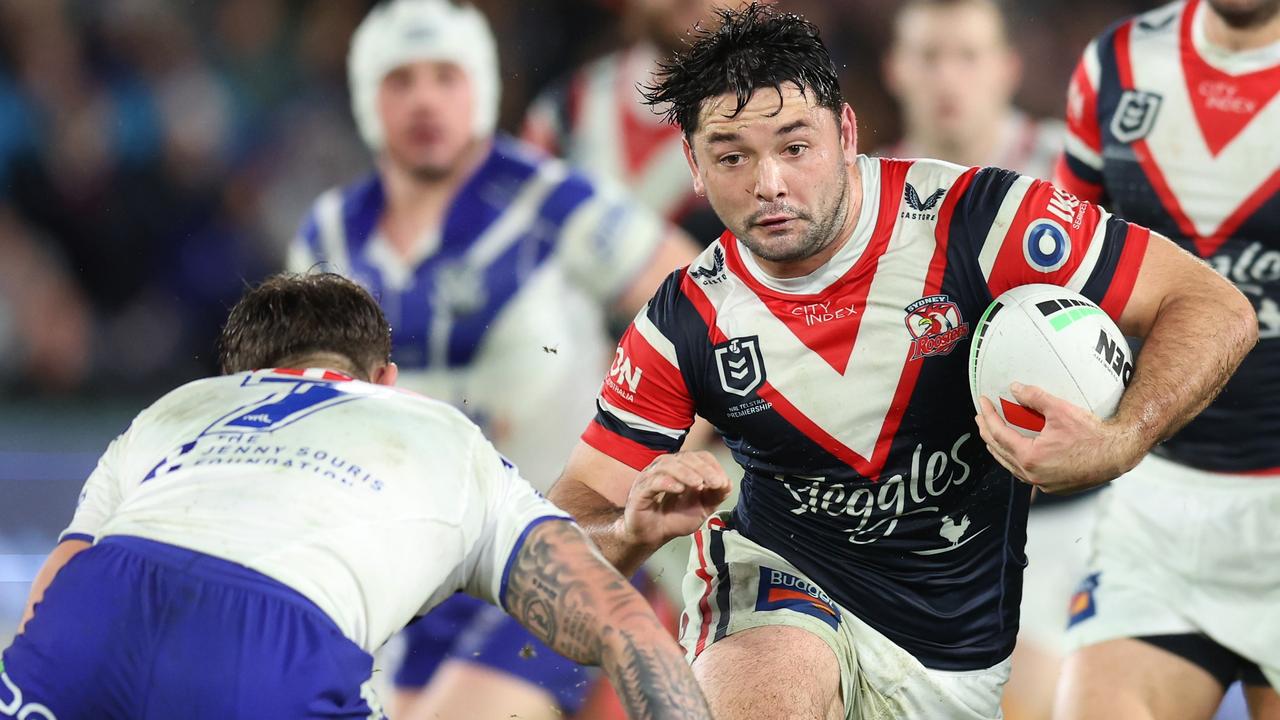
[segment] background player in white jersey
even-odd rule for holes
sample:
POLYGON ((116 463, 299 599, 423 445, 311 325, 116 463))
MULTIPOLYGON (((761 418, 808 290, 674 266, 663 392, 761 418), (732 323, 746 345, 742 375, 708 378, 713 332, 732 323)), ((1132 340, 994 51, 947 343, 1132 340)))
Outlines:
POLYGON ((1280 151, 1280 0, 1194 0, 1173 3, 1114 25, 1088 45, 1073 77, 1068 100, 1068 143, 1056 179, 1084 199, 1103 202, 1121 216, 1161 231, 1233 282, 1253 303, 1261 339, 1220 395, 1203 413, 1103 492, 1088 573, 1074 598, 1068 639, 1076 650, 1067 661, 1056 712, 1064 720, 1099 717, 1201 719, 1211 716, 1226 687, 1240 680, 1253 717, 1280 719, 1280 445, 1280 151))
MULTIPOLYGON (((462 414, 446 404, 392 388, 398 372, 389 359, 391 331, 377 304, 363 289, 338 275, 276 276, 246 293, 230 314, 221 339, 223 376, 184 384, 149 407, 113 442, 86 483, 75 515, 34 586, 26 624, 0 663, 0 716, 34 720, 205 718, 383 717, 370 688, 372 652, 407 621, 462 589, 501 605, 553 647, 584 662, 604 664, 633 717, 709 719, 706 706, 674 643, 630 584, 608 565, 564 514, 538 495, 462 414)), ((694 481, 728 482, 707 457, 691 456, 668 467, 694 481)))
POLYGON ((621 340, 621 362, 602 387, 597 414, 550 496, 587 527, 608 558, 626 570, 673 537, 698 531, 686 583, 681 640, 719 718, 996 718, 1016 632, 1029 483, 1053 492, 1079 489, 1114 479, 1208 402, 1257 337, 1241 293, 1166 240, 1032 178, 993 168, 965 168, 936 161, 877 160, 857 155, 855 113, 841 98, 835 68, 813 24, 754 3, 698 37, 688 50, 669 62, 647 98, 680 123, 692 177, 730 229, 689 268, 672 274, 621 340), (1047 424, 1034 442, 1005 425, 986 400, 977 419, 967 391, 968 326, 1008 287, 1050 282, 1080 291, 1147 344, 1116 416, 1106 421, 1035 388, 1010 387, 1010 399, 1042 412, 1047 424), (746 474, 735 511, 708 518, 722 492, 636 476, 653 458, 677 449, 696 412, 718 427, 746 474), (950 318, 946 324, 912 322, 922 312, 950 318), (1213 339, 1192 356, 1184 348, 1204 336, 1213 339))
MULTIPOLYGON (((379 299, 393 327, 393 354, 402 371, 402 385, 462 408, 541 491, 549 487, 576 440, 572 430, 588 420, 600 372, 610 364, 612 341, 604 326, 609 312, 630 318, 666 272, 690 259, 696 249, 684 234, 634 201, 495 131, 500 90, 495 43, 485 19, 474 7, 437 0, 396 0, 373 8, 354 34, 348 61, 353 110, 362 136, 376 156, 376 171, 348 186, 329 191, 317 200, 294 246, 289 264, 297 271, 317 263, 358 280, 379 299)), ((535 718, 575 712, 584 699, 592 675, 557 656, 495 608, 461 596, 413 626, 394 681, 402 690, 392 707, 427 717, 487 713, 535 718), (416 697, 433 675, 431 693, 416 697)))
POLYGON ((1058 121, 1031 118, 1012 104, 1022 77, 1022 61, 1009 36, 1008 21, 996 0, 909 0, 900 6, 894 19, 892 42, 884 62, 885 84, 900 105, 904 134, 898 142, 876 152, 887 157, 931 157, 967 166, 994 166, 1048 180, 1062 148, 1064 125, 1058 121))
POLYGON ((650 81, 660 59, 682 48, 690 27, 712 19, 712 7, 742 5, 742 0, 623 0, 624 25, 632 40, 623 48, 588 63, 545 89, 528 109, 521 137, 596 177, 623 182, 636 197, 662 216, 686 229, 700 244, 707 244, 722 232, 724 227, 705 200, 688 185, 680 132, 644 105, 637 86, 650 81))
MULTIPOLYGON (((1011 41, 1007 16, 997 0, 911 0, 901 5, 895 18, 893 40, 884 63, 886 84, 900 104, 905 132, 900 142, 876 152, 887 157, 929 157, 969 166, 993 166, 1048 180, 1062 148, 1065 125, 1057 120, 1032 119, 1012 103, 1022 78, 1022 60, 1011 41)), ((1049 718, 1062 655, 1069 598, 1084 571, 1096 494, 1068 496, 1035 495, 1027 524, 1027 567, 1024 577, 1018 644, 1014 652, 1010 679, 1005 690, 1005 713, 1013 720, 1049 718)))

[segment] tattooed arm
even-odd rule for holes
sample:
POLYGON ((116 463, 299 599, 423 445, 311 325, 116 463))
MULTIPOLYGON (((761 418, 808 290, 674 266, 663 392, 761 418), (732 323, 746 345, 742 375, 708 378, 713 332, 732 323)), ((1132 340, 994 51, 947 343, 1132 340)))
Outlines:
POLYGON ((603 666, 630 718, 652 720, 711 719, 710 711, 678 646, 656 618, 643 598, 599 553, 576 525, 561 521, 543 522, 531 531, 512 564, 504 602, 511 615, 556 651, 580 663, 603 666))

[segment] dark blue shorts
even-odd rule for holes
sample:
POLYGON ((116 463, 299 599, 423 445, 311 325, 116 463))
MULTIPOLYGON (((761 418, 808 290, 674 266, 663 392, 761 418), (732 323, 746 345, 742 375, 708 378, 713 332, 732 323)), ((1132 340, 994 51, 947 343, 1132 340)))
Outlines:
POLYGON ((395 684, 402 689, 422 688, 445 660, 452 659, 479 664, 519 678, 549 692, 566 715, 573 714, 580 708, 597 673, 556 653, 499 608, 466 595, 456 594, 405 629, 406 650, 404 658, 395 675, 395 684))
MULTIPOLYGON (((381 717, 370 707, 372 657, 343 635, 331 619, 297 592, 259 573, 227 561, 161 543, 130 537, 109 537, 74 557, 58 574, 22 635, 4 652, 0 707, 43 705, 56 720, 166 719, 353 718, 381 717)), ((31 711, 30 720, 45 720, 39 712, 31 711)))

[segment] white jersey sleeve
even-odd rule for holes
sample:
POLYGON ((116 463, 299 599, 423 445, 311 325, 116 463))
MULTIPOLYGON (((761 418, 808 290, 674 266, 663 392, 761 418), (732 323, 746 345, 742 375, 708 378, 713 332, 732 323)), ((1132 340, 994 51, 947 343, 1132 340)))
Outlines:
POLYGON ((102 527, 115 511, 123 499, 123 461, 132 428, 111 442, 82 488, 71 523, 59 536, 58 542, 71 539, 93 542, 97 538, 102 527))
POLYGON ((473 474, 485 506, 483 526, 465 561, 464 591, 505 608, 505 594, 511 568, 529 533, 544 520, 571 521, 571 517, 537 493, 512 464, 500 455, 488 440, 481 436, 472 452, 473 474))
POLYGON ((593 297, 605 303, 611 303, 621 297, 647 266, 663 241, 674 230, 671 226, 643 205, 611 186, 606 186, 574 212, 565 224, 558 251, 570 278, 593 297))

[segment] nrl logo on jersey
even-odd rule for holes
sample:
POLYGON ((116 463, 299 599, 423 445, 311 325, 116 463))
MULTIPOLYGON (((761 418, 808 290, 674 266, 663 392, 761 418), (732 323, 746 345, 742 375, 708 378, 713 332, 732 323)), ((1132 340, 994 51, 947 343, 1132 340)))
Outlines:
POLYGON ((913 339, 911 360, 927 357, 948 355, 953 351, 956 345, 969 336, 969 324, 962 319, 958 306, 945 295, 933 295, 918 300, 905 308, 906 314, 905 323, 913 339))
POLYGON ((745 397, 760 386, 765 380, 765 371, 759 347, 758 335, 740 338, 735 338, 714 347, 714 355, 721 384, 724 391, 739 396, 745 397))
POLYGON ((689 276, 703 285, 711 285, 720 283, 727 279, 724 272, 725 264, 725 256, 721 247, 716 247, 713 252, 713 262, 711 268, 699 267, 692 268, 689 272, 689 276))
POLYGON ((937 215, 934 211, 946 191, 946 188, 939 188, 927 197, 922 199, 912 184, 905 183, 904 198, 907 205, 912 210, 903 210, 900 215, 903 219, 936 221, 937 215))
POLYGON ((1110 130, 1117 140, 1122 143, 1132 143, 1145 137, 1151 132, 1162 101, 1162 96, 1156 93, 1138 90, 1126 90, 1122 95, 1112 119, 1110 130))

